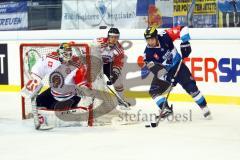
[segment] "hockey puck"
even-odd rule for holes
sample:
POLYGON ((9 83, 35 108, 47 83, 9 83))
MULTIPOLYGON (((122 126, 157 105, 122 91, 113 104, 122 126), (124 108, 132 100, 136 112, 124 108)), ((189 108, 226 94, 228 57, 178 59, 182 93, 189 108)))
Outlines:
POLYGON ((106 26, 99 26, 99 29, 106 29, 108 27, 106 26))
POLYGON ((157 127, 157 123, 152 123, 149 125, 145 125, 146 128, 151 128, 149 127, 153 128, 157 127))
POLYGON ((157 123, 151 123, 151 127, 155 128, 156 126, 157 128, 157 123))
POLYGON ((151 127, 151 125, 145 125, 146 129, 147 128, 151 127))

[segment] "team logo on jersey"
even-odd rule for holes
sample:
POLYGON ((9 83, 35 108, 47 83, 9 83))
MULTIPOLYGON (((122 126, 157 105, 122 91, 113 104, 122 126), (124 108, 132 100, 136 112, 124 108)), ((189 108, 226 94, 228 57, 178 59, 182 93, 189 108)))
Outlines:
POLYGON ((59 72, 52 72, 54 73, 50 74, 49 78, 50 86, 54 88, 62 88, 64 84, 64 79, 63 75, 59 72))
POLYGON ((158 60, 159 60, 159 57, 157 53, 155 53, 154 56, 155 59, 158 60))

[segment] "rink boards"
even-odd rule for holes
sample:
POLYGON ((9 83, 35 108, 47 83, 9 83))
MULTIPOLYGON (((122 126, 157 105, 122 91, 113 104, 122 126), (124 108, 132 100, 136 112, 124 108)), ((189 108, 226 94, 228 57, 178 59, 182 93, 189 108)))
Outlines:
MULTIPOLYGON (((240 105, 240 95, 238 91, 240 87, 239 83, 240 79, 240 59, 239 55, 240 49, 240 29, 191 29, 190 32, 192 38, 191 42, 192 48, 192 52, 189 58, 185 59, 186 64, 192 72, 194 77, 197 82, 200 89, 206 97, 209 103, 237 104, 240 105)), ((60 30, 58 31, 24 31, 0 32, 0 44, 7 44, 7 62, 6 61, 6 56, 0 56, 0 70, 6 72, 6 67, 2 64, 7 63, 7 69, 8 83, 6 84, 0 84, 0 92, 18 92, 20 89, 20 71, 19 48, 22 43, 55 43, 71 41, 89 43, 98 36, 106 36, 107 30, 74 30, 70 31, 60 30)), ((126 94, 131 97, 149 98, 147 91, 151 80, 151 75, 145 80, 140 79, 140 69, 137 64, 137 60, 139 56, 143 55, 146 43, 143 37, 144 30, 121 30, 120 28, 121 34, 120 41, 125 49, 125 53, 127 57, 124 73, 126 78, 125 81, 126 94)), ((173 93, 170 98, 174 101, 192 101, 190 97, 186 95, 184 90, 178 85, 173 91, 173 93)), ((179 40, 174 43, 179 49, 179 40)))

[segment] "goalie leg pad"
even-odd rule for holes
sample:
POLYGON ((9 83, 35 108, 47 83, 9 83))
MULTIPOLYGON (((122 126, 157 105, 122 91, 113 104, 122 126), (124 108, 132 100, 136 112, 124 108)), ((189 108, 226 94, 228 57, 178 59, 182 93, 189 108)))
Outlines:
POLYGON ((44 110, 38 109, 38 113, 37 118, 39 122, 39 126, 35 129, 42 130, 47 130, 52 129, 56 127, 61 127, 80 126, 87 126, 87 122, 86 120, 84 121, 78 117, 81 116, 82 116, 84 112, 86 112, 85 110, 81 108, 77 108, 77 109, 68 110, 60 111, 44 110))

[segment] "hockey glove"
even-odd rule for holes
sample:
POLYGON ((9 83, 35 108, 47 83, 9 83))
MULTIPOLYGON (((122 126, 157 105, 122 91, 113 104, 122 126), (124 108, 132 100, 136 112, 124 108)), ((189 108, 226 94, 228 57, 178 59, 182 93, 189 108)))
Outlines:
POLYGON ((152 61, 148 63, 147 62, 147 66, 150 71, 156 76, 160 79, 165 75, 168 73, 168 72, 164 65, 163 65, 159 63, 155 63, 152 61))
POLYGON ((141 78, 144 79, 150 74, 150 71, 146 65, 142 68, 141 69, 141 78))
POLYGON ((111 73, 111 76, 110 76, 110 83, 108 82, 108 86, 109 84, 111 85, 111 84, 114 84, 118 78, 120 74, 120 70, 116 68, 113 69, 112 73, 111 73), (112 83, 110 84, 110 83, 112 83))
POLYGON ((188 41, 186 42, 182 42, 180 45, 180 47, 182 55, 182 59, 183 59, 189 56, 192 50, 191 49, 190 43, 188 41))

